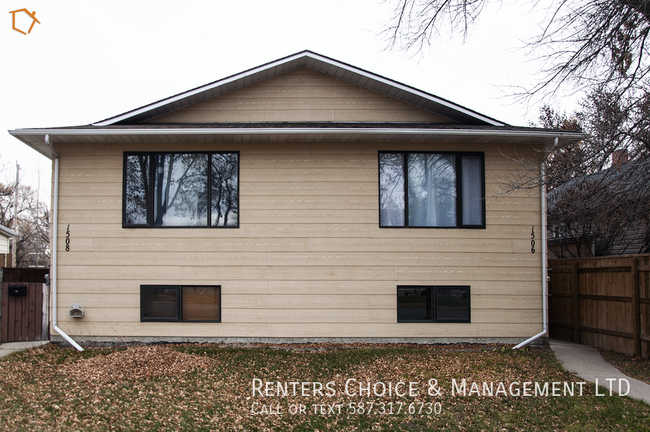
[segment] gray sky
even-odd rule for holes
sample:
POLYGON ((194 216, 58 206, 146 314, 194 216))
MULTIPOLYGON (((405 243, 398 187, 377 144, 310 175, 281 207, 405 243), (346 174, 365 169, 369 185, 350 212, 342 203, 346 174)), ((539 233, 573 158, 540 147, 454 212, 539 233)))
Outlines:
MULTIPOLYGON (((0 43, 4 56, 0 77, 0 183, 15 178, 15 161, 21 165, 21 178, 36 188, 39 170, 42 196, 50 194, 50 161, 7 134, 9 129, 89 124, 285 56, 307 49, 367 70, 447 99, 510 124, 525 125, 538 117, 538 105, 526 106, 504 96, 512 91, 509 87, 533 84, 538 65, 525 57, 521 41, 536 35, 543 16, 531 14, 529 8, 506 0, 485 10, 464 44, 460 37, 440 36, 422 56, 386 50, 386 42, 378 34, 389 19, 392 8, 378 0, 238 0, 187 0, 183 1, 147 0, 78 1, 72 0, 4 0, 4 27, 0 21, 0 43), (12 29, 12 11, 23 8, 33 11, 40 21, 27 36, 12 29)), ((564 99, 557 107, 571 112, 572 106, 564 99)))

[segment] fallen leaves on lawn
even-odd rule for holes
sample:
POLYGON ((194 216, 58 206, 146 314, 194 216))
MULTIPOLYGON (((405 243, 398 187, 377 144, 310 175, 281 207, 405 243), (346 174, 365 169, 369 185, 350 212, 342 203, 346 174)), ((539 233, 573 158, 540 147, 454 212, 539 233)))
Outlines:
POLYGON ((118 380, 129 380, 144 379, 162 376, 171 376, 190 372, 200 368, 207 368, 213 366, 213 360, 207 358, 179 352, 170 348, 161 346, 137 346, 108 355, 102 355, 80 360, 74 363, 64 365, 61 371, 79 379, 97 382, 108 382, 118 380))
POLYGON ((644 382, 650 385, 650 358, 634 357, 621 353, 599 349, 600 353, 606 361, 627 375, 633 378, 644 382))
POLYGON ((0 430, 154 430, 158 431, 231 430, 287 431, 296 430, 394 430, 398 431, 457 430, 553 430, 579 429, 602 430, 644 430, 649 408, 639 402, 617 397, 594 397, 593 388, 588 386, 583 397, 453 396, 450 390, 451 380, 465 379, 469 382, 550 382, 575 381, 575 377, 562 369, 547 347, 516 351, 502 345, 427 346, 363 344, 305 344, 190 345, 145 346, 111 349, 89 349, 81 353, 73 349, 50 346, 27 351, 0 361, 0 430), (395 389, 398 382, 417 383, 417 396, 383 393, 384 386, 395 389), (316 391, 322 385, 332 382, 337 394, 329 395, 316 391), (442 393, 434 395, 428 393, 431 379, 436 379, 442 393), (268 392, 266 384, 255 392, 253 379, 271 382, 268 392), (290 391, 281 393, 282 385, 290 391))

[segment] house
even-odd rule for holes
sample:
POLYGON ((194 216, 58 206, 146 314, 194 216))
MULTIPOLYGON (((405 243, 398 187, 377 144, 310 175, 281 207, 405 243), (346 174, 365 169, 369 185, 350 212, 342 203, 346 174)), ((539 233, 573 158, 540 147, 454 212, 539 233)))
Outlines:
POLYGON ((518 342, 545 335, 545 248, 531 249, 531 235, 543 239, 543 191, 521 191, 502 196, 501 178, 519 172, 522 157, 539 167, 545 153, 582 137, 574 132, 511 126, 449 101, 354 66, 306 50, 88 126, 10 130, 12 135, 54 161, 54 225, 52 286, 55 308, 53 329, 78 342, 129 341, 313 341, 518 342), (82 317, 68 315, 73 303, 83 307, 82 317))
POLYGON ((650 253, 650 175, 647 169, 647 156, 638 155, 632 160, 628 160, 628 150, 618 150, 613 153, 611 166, 595 173, 572 179, 548 192, 548 218, 549 232, 548 236, 549 258, 554 259, 650 253))
POLYGON ((2 225, 0 225, 0 267, 12 267, 12 260, 10 252, 10 240, 19 236, 17 232, 2 225))

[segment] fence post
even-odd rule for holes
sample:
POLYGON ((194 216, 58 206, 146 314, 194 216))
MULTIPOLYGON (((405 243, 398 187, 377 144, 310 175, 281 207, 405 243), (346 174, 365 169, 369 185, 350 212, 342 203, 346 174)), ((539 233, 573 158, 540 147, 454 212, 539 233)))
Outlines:
POLYGON ((49 297, 49 284, 42 284, 43 299, 42 302, 42 312, 41 335, 41 340, 49 340, 49 304, 50 306, 49 297))
POLYGON ((580 302, 579 295, 580 291, 579 280, 579 262, 575 260, 572 264, 572 281, 571 281, 573 293, 573 310, 574 314, 573 321, 573 342, 580 344, 580 302))
POLYGON ((640 336, 641 328, 640 291, 639 266, 638 259, 634 258, 632 261, 631 269, 633 285, 632 286, 632 308, 633 332, 632 330, 634 352, 636 356, 641 356, 641 341, 640 336))

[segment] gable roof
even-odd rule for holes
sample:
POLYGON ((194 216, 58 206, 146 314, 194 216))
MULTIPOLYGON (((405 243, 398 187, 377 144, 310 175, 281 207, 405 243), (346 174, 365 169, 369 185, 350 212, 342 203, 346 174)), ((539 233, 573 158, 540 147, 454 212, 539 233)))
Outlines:
POLYGON ((398 142, 423 142, 427 141, 542 144, 547 151, 584 138, 585 134, 570 131, 511 126, 444 99, 367 71, 309 51, 304 51, 286 57, 89 125, 79 126, 9 130, 10 134, 48 158, 56 156, 52 143, 64 143, 169 142, 280 142, 335 141, 352 142, 365 141, 398 142), (224 123, 144 123, 153 118, 244 87, 295 69, 305 67, 377 92, 450 119, 450 123, 404 122, 304 122, 224 123))
POLYGON ((349 82, 446 117, 458 123, 480 125, 504 126, 504 123, 444 99, 376 74, 310 51, 306 50, 196 88, 92 124, 96 126, 104 126, 139 123, 213 97, 221 95, 301 67, 306 67, 349 82))

